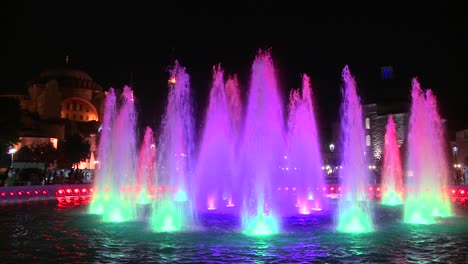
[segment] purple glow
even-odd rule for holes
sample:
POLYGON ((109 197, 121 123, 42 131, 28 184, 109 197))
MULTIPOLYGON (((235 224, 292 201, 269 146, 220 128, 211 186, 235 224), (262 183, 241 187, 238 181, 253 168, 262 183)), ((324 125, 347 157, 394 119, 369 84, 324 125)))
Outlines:
MULTIPOLYGON (((285 151, 285 142, 284 121, 282 103, 278 91, 273 63, 269 52, 259 52, 252 66, 252 72, 243 135, 240 152, 240 161, 241 171, 239 180, 243 182, 241 195, 243 200, 242 209, 243 230, 253 229, 257 218, 262 218, 264 214, 274 219, 278 211, 278 204, 275 200, 274 192, 278 183, 280 171, 278 167, 282 162, 285 151)), ((278 222, 276 219, 268 222, 278 222)))
MULTIPOLYGON (((232 126, 235 125, 234 118, 239 118, 239 116, 232 116, 231 113, 236 113, 235 108, 240 106, 236 105, 237 101, 232 101, 229 106, 224 83, 224 73, 219 65, 213 68, 213 79, 205 121, 203 136, 201 141, 200 152, 198 159, 195 177, 195 183, 197 194, 197 207, 199 211, 208 208, 208 210, 222 209, 228 205, 228 200, 231 201, 230 205, 232 206, 235 164, 234 155, 234 147, 236 135, 232 126)), ((230 90, 237 88, 231 85, 230 90)), ((231 99, 236 100, 236 98, 231 99)))
POLYGON ((345 232, 367 232, 373 229, 371 209, 369 203, 369 198, 367 194, 367 188, 370 183, 369 179, 368 162, 366 153, 365 136, 362 109, 360 98, 357 93, 357 85, 347 65, 342 72, 343 83, 342 93, 343 99, 341 109, 341 131, 342 153, 342 168, 340 171, 340 179, 342 187, 342 196, 339 200, 338 213, 338 230, 345 232))
POLYGON ((324 175, 321 169, 321 156, 318 141, 319 138, 317 130, 312 99, 312 91, 309 78, 304 73, 303 80, 302 90, 292 90, 289 99, 289 118, 288 122, 289 130, 287 155, 285 160, 287 168, 285 175, 286 180, 285 183, 295 187, 297 186, 296 195, 299 209, 302 214, 306 214, 313 208, 323 208, 324 199, 322 189, 324 182, 324 175))

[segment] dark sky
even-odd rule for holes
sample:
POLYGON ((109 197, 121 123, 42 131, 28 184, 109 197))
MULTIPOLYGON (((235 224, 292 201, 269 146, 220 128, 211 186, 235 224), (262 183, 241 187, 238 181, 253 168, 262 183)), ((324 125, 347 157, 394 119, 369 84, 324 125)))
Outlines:
POLYGON ((47 1, 12 1, 4 6, 1 26, 4 46, 1 58, 2 70, 0 78, 1 88, 5 91, 17 91, 24 89, 26 82, 45 68, 63 65, 65 56, 69 55, 72 66, 85 70, 106 89, 112 86, 118 88, 129 82, 131 72, 135 83, 134 90, 139 103, 141 123, 155 125, 160 121, 167 95, 167 68, 177 58, 191 76, 195 107, 200 114, 206 106, 213 64, 221 63, 227 74, 237 73, 241 81, 243 93, 247 92, 251 64, 258 49, 270 48, 278 71, 278 78, 282 94, 286 95, 290 89, 300 87, 300 73, 309 73, 312 82, 317 114, 323 126, 328 126, 330 120, 336 119, 340 100, 341 71, 345 65, 349 66, 357 81, 363 103, 404 100, 409 100, 411 78, 418 77, 423 87, 432 89, 439 100, 442 115, 451 120, 461 120, 467 125, 468 68, 466 64, 468 23, 463 16, 467 13, 464 5, 455 6, 439 1, 435 4, 413 5, 398 5, 390 1, 376 1, 371 5, 340 4, 332 1, 318 5, 291 4, 295 1, 281 1, 276 5, 266 1, 260 2, 220 1, 202 5, 198 0, 188 6, 182 1, 169 1, 163 4, 153 1, 137 6, 136 1, 112 2, 105 4, 83 1, 62 1, 54 3, 47 1), (380 66, 391 65, 394 69, 395 80, 385 82, 380 79, 380 66))

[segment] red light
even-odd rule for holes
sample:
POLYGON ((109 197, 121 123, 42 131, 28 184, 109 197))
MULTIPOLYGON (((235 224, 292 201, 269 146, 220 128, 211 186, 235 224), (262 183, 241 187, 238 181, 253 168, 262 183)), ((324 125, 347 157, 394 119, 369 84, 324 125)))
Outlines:
POLYGON ((48 193, 46 192, 48 191, 44 190, 43 189, 42 194, 46 195, 48 193))
POLYGON ((456 193, 456 190, 455 189, 451 189, 451 193, 454 194, 456 193))
POLYGON ((23 195, 23 193, 24 192, 20 191, 18 193, 19 196, 23 195))
POLYGON ((332 186, 331 188, 330 186, 330 191, 334 191, 335 188, 332 186))
POLYGON ((465 190, 461 189, 460 192, 461 195, 464 195, 465 194, 465 190))
POLYGON ((58 194, 63 194, 64 193, 63 189, 59 189, 61 190, 58 190, 58 194))
POLYGON ((342 189, 340 185, 338 188, 338 191, 341 191, 342 189))
POLYGON ((26 191, 26 194, 29 195, 32 193, 30 191, 26 191))
POLYGON ((72 191, 71 189, 67 189, 66 191, 69 195, 72 191))
POLYGON ((37 191, 36 189, 34 192, 35 195, 38 195, 39 193, 38 189, 37 191))
POLYGON ((287 191, 290 189, 287 187, 284 188, 286 192, 287 191))
POLYGON ((293 187, 292 190, 295 191, 296 191, 296 187, 293 187))
POLYGON ((80 191, 83 193, 87 193, 87 189, 84 188, 80 191))
POLYGON ((322 188, 324 192, 325 191, 328 189, 325 187, 322 188))
POLYGON ((381 190, 380 186, 379 188, 378 186, 376 189, 377 192, 380 192, 381 190))
POLYGON ((373 187, 371 187, 373 186, 369 187, 369 191, 373 191, 373 187))
POLYGON ((92 193, 95 191, 93 190, 95 189, 91 188, 88 190, 92 193))
POLYGON ((77 188, 75 188, 74 191, 75 193, 79 193, 79 189, 77 188))
POLYGON ((105 189, 105 192, 109 192, 109 188, 107 186, 105 189))
POLYGON ((150 189, 151 192, 154 192, 155 191, 155 187, 153 186, 151 186, 150 189))
POLYGON ((158 190, 160 193, 163 189, 162 186, 158 186, 158 190))
POLYGON ((14 196, 14 192, 10 192, 10 196, 14 196))
POLYGON ((3 192, 1 194, 2 197, 6 196, 6 194, 7 193, 3 192))

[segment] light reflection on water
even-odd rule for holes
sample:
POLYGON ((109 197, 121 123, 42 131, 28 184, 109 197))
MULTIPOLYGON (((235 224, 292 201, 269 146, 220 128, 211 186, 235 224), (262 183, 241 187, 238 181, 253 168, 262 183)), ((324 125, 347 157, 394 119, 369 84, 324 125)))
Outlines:
POLYGON ((59 207, 54 203, 0 205, 0 253, 3 263, 18 263, 33 262, 62 263, 66 262, 81 263, 99 262, 114 263, 231 263, 236 262, 247 263, 309 263, 313 262, 334 263, 419 263, 424 262, 445 263, 466 263, 468 259, 468 216, 466 208, 459 217, 444 219, 437 225, 408 225, 401 222, 401 208, 378 208, 376 213, 377 225, 376 232, 356 235, 337 232, 334 228, 334 221, 331 213, 322 213, 286 218, 284 222, 283 232, 277 235, 258 237, 247 236, 238 230, 239 223, 236 217, 223 215, 205 215, 201 217, 204 230, 193 232, 171 233, 154 233, 144 222, 116 223, 102 223, 98 216, 86 214, 88 206, 70 207, 59 207))

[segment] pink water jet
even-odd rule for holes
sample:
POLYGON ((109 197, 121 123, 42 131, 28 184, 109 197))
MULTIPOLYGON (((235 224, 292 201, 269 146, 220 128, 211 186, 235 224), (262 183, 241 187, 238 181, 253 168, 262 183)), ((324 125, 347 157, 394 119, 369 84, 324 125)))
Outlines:
POLYGON ((321 163, 322 159, 320 154, 319 139, 316 123, 312 98, 312 91, 309 77, 304 74, 302 81, 302 90, 292 90, 290 94, 289 101, 288 136, 288 150, 285 159, 286 168, 282 168, 285 173, 285 184, 289 184, 295 188, 298 206, 301 213, 306 213, 313 209, 321 209, 324 205, 325 200, 323 195, 322 188, 324 185, 324 175, 321 169, 321 163))
POLYGON ((449 168, 447 154, 447 145, 445 137, 445 127, 439 114, 436 98, 430 89, 424 93, 417 79, 415 77, 412 82, 412 101, 408 137, 408 153, 406 187, 406 196, 404 214, 404 220, 406 223, 425 224, 437 223, 437 217, 444 217, 452 215, 451 203, 448 196, 449 174, 449 168))
POLYGON ((397 205, 403 203, 403 179, 402 166, 399 147, 397 141, 396 125, 391 114, 388 119, 384 141, 383 169, 382 170, 382 194, 381 203, 387 205, 397 205))

